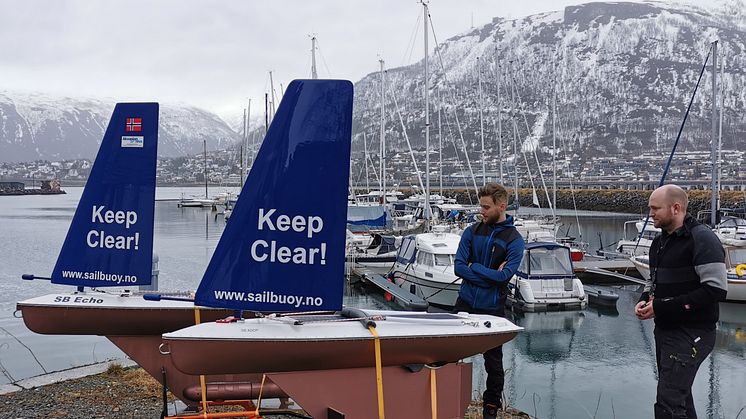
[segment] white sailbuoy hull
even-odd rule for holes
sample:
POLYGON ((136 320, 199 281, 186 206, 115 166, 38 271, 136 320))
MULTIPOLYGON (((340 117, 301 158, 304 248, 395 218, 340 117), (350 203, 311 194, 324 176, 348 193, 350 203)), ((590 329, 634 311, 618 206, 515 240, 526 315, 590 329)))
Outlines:
POLYGON ((382 365, 435 364, 454 362, 503 344, 510 340, 522 329, 503 318, 488 315, 357 310, 366 319, 346 318, 338 314, 272 317, 249 319, 232 323, 203 323, 163 335, 163 341, 176 368, 187 374, 274 372, 327 369, 375 367, 375 336, 366 324, 375 323, 375 331, 380 341, 382 365))

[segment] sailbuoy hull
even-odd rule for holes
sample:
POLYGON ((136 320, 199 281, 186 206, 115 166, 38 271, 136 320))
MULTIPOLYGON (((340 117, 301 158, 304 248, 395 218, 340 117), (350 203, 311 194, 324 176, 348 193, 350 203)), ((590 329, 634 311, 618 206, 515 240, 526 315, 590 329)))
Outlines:
MULTIPOLYGON (((192 302, 172 301, 148 301, 137 295, 120 295, 97 292, 66 293, 50 294, 18 302, 15 308, 21 312, 24 322, 29 329, 39 334, 90 335, 108 336, 113 335, 159 335, 195 324, 195 306, 192 302)), ((230 316, 233 311, 225 309, 200 308, 200 321, 212 321, 230 316)))
MULTIPOLYGON (((205 323, 162 335, 175 367, 186 374, 234 374, 376 367, 375 339, 371 331, 357 320, 345 321, 335 314, 304 320, 300 317, 250 319, 234 323, 205 323)), ((375 321, 380 341, 382 366, 449 363, 480 353, 509 341, 522 329, 503 318, 485 315, 395 312, 375 321)))

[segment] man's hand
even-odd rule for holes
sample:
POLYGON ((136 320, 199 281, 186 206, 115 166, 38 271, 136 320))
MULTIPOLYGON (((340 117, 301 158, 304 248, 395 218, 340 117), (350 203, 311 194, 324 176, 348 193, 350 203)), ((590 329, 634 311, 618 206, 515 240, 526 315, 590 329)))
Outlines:
POLYGON ((646 302, 644 301, 639 301, 635 307, 635 314, 637 318, 641 320, 645 320, 650 319, 655 317, 653 306, 653 298, 646 302))
POLYGON ((507 262, 508 261, 504 261, 504 262, 500 264, 497 270, 500 271, 502 271, 507 262))

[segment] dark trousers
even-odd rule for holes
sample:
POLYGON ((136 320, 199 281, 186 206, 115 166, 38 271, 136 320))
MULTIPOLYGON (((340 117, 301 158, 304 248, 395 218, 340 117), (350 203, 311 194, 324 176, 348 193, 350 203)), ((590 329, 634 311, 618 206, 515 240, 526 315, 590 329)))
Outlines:
MULTIPOLYGON (((487 351, 483 355, 485 368, 487 375, 486 387, 483 396, 483 404, 492 404, 501 407, 502 394, 504 386, 504 379, 503 356, 502 345, 493 348, 487 351)), ((453 312, 467 312, 475 314, 485 314, 505 317, 504 309, 490 310, 483 310, 475 309, 459 298, 458 298, 454 307, 453 312)))
POLYGON ((679 327, 670 329, 666 328, 655 327, 654 332, 656 347, 656 357, 659 375, 656 401, 654 409, 656 419, 682 418, 693 419, 697 418, 691 390, 698 368, 714 347, 716 331, 701 328, 679 327))

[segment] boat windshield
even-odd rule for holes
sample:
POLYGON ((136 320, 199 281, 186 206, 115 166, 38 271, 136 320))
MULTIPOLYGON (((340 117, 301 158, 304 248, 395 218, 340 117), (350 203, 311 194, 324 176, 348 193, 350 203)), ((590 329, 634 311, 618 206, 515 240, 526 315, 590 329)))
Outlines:
POLYGON ((448 254, 435 254, 435 265, 438 266, 449 266, 453 264, 453 256, 448 254))
POLYGON ((729 252, 729 258, 731 267, 735 267, 739 264, 746 264, 746 247, 744 248, 735 248, 729 249, 728 254, 729 252))
POLYGON ((735 217, 729 216, 725 216, 721 222, 718 226, 718 228, 731 228, 746 227, 746 219, 735 217))
POLYGON ((531 249, 523 260, 521 266, 521 270, 531 275, 573 275, 573 271, 569 251, 567 248, 559 247, 554 249, 542 248, 537 248, 531 249))

